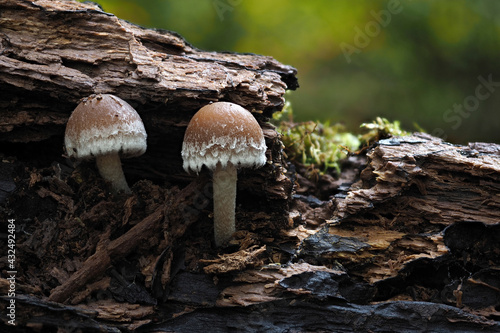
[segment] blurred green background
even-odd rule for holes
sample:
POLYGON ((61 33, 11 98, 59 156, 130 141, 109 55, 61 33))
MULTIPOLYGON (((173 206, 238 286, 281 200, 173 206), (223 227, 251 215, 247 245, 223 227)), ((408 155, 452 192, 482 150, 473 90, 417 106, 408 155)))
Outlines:
POLYGON ((300 88, 286 97, 292 102, 296 120, 327 120, 344 123, 348 129, 357 132, 360 124, 381 116, 394 120, 400 120, 404 129, 415 130, 414 123, 430 133, 455 143, 474 141, 500 142, 500 72, 499 68, 500 34, 500 1, 486 0, 392 0, 388 1, 366 0, 317 0, 313 1, 289 0, 95 0, 104 10, 133 23, 146 27, 167 29, 178 33, 194 46, 204 50, 246 52, 273 56, 280 62, 297 67, 300 88))

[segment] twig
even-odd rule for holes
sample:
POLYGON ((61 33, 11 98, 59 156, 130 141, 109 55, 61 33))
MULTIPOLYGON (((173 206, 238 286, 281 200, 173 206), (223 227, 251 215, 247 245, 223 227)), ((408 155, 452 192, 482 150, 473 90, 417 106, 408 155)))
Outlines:
POLYGON ((112 262, 124 257, 134 250, 137 246, 150 237, 155 233, 159 222, 164 218, 164 206, 160 206, 156 211, 144 219, 126 233, 113 241, 101 241, 93 255, 87 259, 81 268, 76 272, 64 283, 53 290, 49 298, 50 301, 59 302, 64 302, 75 292, 100 275, 111 266, 112 262))

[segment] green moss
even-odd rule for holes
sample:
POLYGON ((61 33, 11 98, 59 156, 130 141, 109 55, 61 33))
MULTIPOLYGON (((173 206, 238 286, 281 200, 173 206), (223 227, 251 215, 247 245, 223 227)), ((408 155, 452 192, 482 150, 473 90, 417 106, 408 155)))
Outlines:
POLYGON ((335 169, 339 174, 340 170, 339 161, 347 157, 349 152, 358 149, 360 142, 356 136, 346 131, 342 125, 338 124, 331 125, 329 122, 318 122, 310 121, 298 123, 293 122, 293 113, 290 104, 287 102, 283 111, 273 119, 280 122, 277 124, 278 130, 282 136, 282 140, 285 147, 285 153, 288 159, 293 162, 299 162, 305 166, 317 169, 322 173, 330 169, 335 169))
POLYGON ((362 145, 367 146, 371 145, 375 141, 392 136, 404 136, 409 135, 409 133, 401 129, 399 121, 391 122, 385 118, 378 117, 371 123, 364 123, 360 125, 361 128, 368 130, 368 132, 359 136, 360 141, 362 145))
POLYGON ((360 135, 356 135, 349 132, 340 124, 331 124, 328 122, 310 121, 297 123, 293 121, 293 112, 290 103, 287 102, 282 112, 275 113, 273 117, 273 121, 281 135, 285 153, 289 161, 302 164, 312 171, 313 170, 318 172, 310 172, 311 176, 317 173, 322 174, 334 170, 340 174, 340 161, 346 158, 349 154, 357 151, 361 148, 383 138, 391 136, 401 136, 409 134, 402 130, 398 121, 390 122, 387 119, 378 117, 371 123, 362 124, 361 127, 369 132, 360 135))

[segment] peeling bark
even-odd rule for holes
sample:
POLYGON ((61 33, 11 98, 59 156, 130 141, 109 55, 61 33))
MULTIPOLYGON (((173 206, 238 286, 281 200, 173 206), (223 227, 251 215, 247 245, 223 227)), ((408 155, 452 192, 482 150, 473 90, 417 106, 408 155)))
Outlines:
MULTIPOLYGON (((498 330, 500 237, 496 200, 499 196, 500 158, 493 145, 455 146, 425 135, 381 140, 355 163, 352 156, 348 166, 361 172, 345 172, 343 180, 323 179, 326 202, 314 197, 316 189, 310 188, 292 196, 290 210, 269 214, 244 199, 237 209, 237 232, 226 248, 213 247, 213 223, 210 211, 209 176, 205 175, 181 189, 163 188, 143 180, 132 186, 132 196, 112 199, 105 195, 105 185, 94 170, 82 166, 65 174, 57 166, 20 175, 16 190, 3 211, 13 210, 26 233, 19 236, 18 299, 20 324, 52 327, 66 327, 55 315, 63 311, 70 320, 65 324, 81 328, 144 330, 198 331, 197 322, 211 318, 219 331, 229 328, 266 330, 278 327, 354 331, 418 330, 422 328, 475 332, 498 330), (427 206, 411 202, 425 202, 426 198, 435 199, 437 210, 431 215, 427 206), (21 211, 20 207, 31 207, 36 205, 39 214, 32 223, 33 210, 21 211), (288 216, 288 223, 277 227, 275 219, 288 216), (422 318, 416 329, 407 315, 422 318), (331 317, 345 320, 316 320, 318 314, 331 317), (39 317, 30 315, 32 308, 38 308, 39 317), (471 200, 485 204, 472 207, 471 200), (475 221, 466 221, 473 211, 475 221), (326 180, 337 183, 324 186, 326 180), (65 301, 68 305, 48 301, 65 301)), ((8 289, 9 282, 0 278, 0 290, 8 289)), ((243 199, 251 186, 243 181, 243 199)))
POLYGON ((234 102, 252 110, 262 110, 267 117, 274 111, 282 109, 284 89, 296 89, 296 69, 281 64, 270 57, 246 54, 207 52, 196 49, 175 33, 142 28, 123 21, 91 4, 60 0, 46 1, 1 0, 0 5, 0 88, 4 92, 1 97, 0 132, 2 141, 22 141, 43 140, 53 135, 62 133, 63 126, 78 100, 93 93, 110 93, 121 97, 131 103, 148 122, 150 130, 163 129, 163 133, 168 135, 168 128, 183 125, 198 108, 212 101, 225 100, 234 102), (28 131, 33 127, 37 129, 37 133, 28 131))
MULTIPOLYGON (((174 176, 182 172, 180 153, 185 128, 193 114, 204 105, 218 100, 234 102, 249 109, 262 124, 276 111, 283 108, 285 90, 297 88, 296 69, 282 64, 270 57, 257 55, 203 51, 195 48, 178 35, 169 31, 146 29, 121 20, 91 4, 65 0, 44 1, 0 0, 0 131, 0 141, 5 143, 42 141, 53 138, 47 145, 62 141, 66 121, 80 99, 94 93, 108 93, 117 95, 131 104, 137 110, 144 122, 148 135, 148 150, 142 158, 130 161, 125 167, 129 173, 140 173, 140 178, 145 178, 141 170, 148 169, 148 174, 158 177, 174 176)), ((52 149, 62 152, 62 143, 52 149)))

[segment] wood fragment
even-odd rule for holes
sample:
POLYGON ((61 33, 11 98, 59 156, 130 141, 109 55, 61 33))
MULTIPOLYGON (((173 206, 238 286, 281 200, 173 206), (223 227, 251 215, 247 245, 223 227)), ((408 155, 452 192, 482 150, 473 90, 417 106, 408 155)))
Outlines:
POLYGON ((132 251, 142 242, 155 233, 158 227, 159 222, 162 221, 164 214, 164 208, 160 207, 154 213, 147 217, 119 238, 111 241, 108 239, 109 235, 108 233, 97 248, 96 253, 86 260, 81 268, 75 273, 63 284, 55 288, 51 293, 49 300, 56 302, 64 302, 76 291, 83 287, 87 282, 92 280, 99 276, 111 265, 112 261, 120 259, 132 251))
MULTIPOLYGON (((416 134, 412 136, 381 140, 367 154, 367 166, 361 173, 361 179, 353 185, 345 198, 336 198, 336 209, 333 217, 323 231, 327 235, 334 235, 344 240, 354 239, 367 245, 352 252, 339 250, 322 252, 322 256, 330 261, 337 259, 353 274, 359 275, 371 283, 394 277, 410 262, 424 258, 432 259, 449 253, 442 236, 443 229, 459 221, 480 221, 486 224, 498 224, 500 213, 500 158, 496 153, 498 145, 490 144, 486 150, 484 145, 472 145, 466 146, 452 145, 441 140, 424 134, 416 134), (477 147, 482 148, 484 152, 477 151, 477 147)), ((302 255, 308 255, 306 250, 302 255)))
POLYGON ((210 264, 203 268, 204 272, 208 274, 221 274, 241 270, 249 266, 258 266, 262 264, 262 260, 258 257, 266 251, 266 246, 259 247, 257 246, 253 246, 251 247, 234 253, 226 254, 219 255, 219 258, 215 259, 201 259, 199 263, 210 264))

